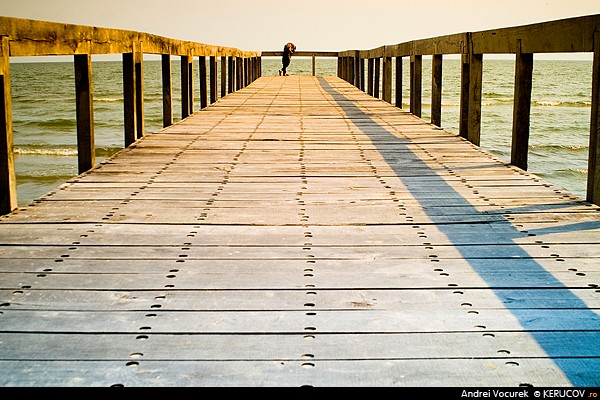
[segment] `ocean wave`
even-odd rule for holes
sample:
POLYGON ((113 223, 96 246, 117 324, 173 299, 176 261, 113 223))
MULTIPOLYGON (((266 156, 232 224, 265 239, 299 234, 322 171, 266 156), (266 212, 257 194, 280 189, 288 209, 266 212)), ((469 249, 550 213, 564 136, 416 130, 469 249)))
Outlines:
MULTIPOLYGON (((18 145, 20 146, 15 146, 13 150, 15 155, 26 156, 41 156, 58 157, 77 156, 78 152, 77 147, 73 146, 62 146, 40 145, 18 145)), ((97 147, 94 154, 98 157, 111 157, 123 148, 109 147, 97 147)))
POLYGON ((71 129, 76 127, 76 118, 71 119, 63 118, 50 118, 48 119, 39 119, 23 121, 19 123, 29 126, 34 126, 44 128, 67 128, 71 129))
POLYGON ((533 150, 560 150, 575 151, 588 150, 590 146, 584 145, 574 145, 552 144, 548 144, 546 145, 530 145, 530 149, 533 150))
POLYGON ((532 101, 532 106, 551 107, 591 107, 591 101, 532 101))
POLYGON ((577 177, 585 177, 587 174, 587 169, 577 168, 568 168, 570 169, 566 169, 556 170, 555 172, 547 174, 550 176, 553 175, 553 176, 562 178, 577 177))
POLYGON ((108 97, 106 98, 102 98, 94 97, 94 102, 103 103, 123 103, 123 98, 112 98, 108 97))

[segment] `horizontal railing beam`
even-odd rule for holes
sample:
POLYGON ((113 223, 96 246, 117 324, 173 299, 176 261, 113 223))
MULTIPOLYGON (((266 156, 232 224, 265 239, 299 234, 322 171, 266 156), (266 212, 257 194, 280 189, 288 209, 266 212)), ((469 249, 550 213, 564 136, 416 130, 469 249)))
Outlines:
MULTIPOLYGON (((455 54, 469 53, 467 45, 470 36, 472 52, 476 54, 517 54, 517 41, 520 40, 520 51, 524 53, 557 53, 580 52, 592 52, 594 48, 594 32, 600 31, 600 15, 591 15, 527 25, 482 31, 461 33, 418 40, 383 46, 368 50, 359 50, 359 57, 366 58, 394 57, 416 55, 455 54)), ((356 50, 339 51, 339 57, 351 57, 356 50)))
MULTIPOLYGON (((338 57, 339 52, 325 51, 297 51, 294 53, 294 57, 338 57)), ((263 51, 259 53, 263 57, 281 57, 283 52, 282 49, 278 51, 263 51)))
POLYGON ((196 56, 230 56, 247 58, 260 56, 260 52, 254 51, 244 51, 234 48, 210 45, 202 43, 178 40, 141 32, 52 22, 8 17, 0 17, 0 36, 8 36, 10 40, 10 56, 34 56, 88 54, 116 54, 129 53, 133 52, 132 43, 143 42, 144 54, 168 54, 179 56, 192 54, 196 56))

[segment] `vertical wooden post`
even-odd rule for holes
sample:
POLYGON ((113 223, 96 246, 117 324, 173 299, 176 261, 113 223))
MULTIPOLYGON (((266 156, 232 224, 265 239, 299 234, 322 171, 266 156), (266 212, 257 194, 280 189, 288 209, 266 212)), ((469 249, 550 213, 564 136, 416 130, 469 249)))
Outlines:
POLYGON ((203 109, 207 107, 208 103, 207 79, 207 75, 206 56, 198 56, 199 68, 199 79, 200 101, 200 108, 203 109))
POLYGON ((312 76, 316 76, 316 57, 313 53, 312 58, 312 76))
POLYGON ((11 96, 10 73, 10 39, 6 36, 2 36, 0 44, 0 147, 0 215, 7 214, 17 208, 17 200, 16 177, 14 165, 13 138, 12 111, 11 96))
POLYGON ((124 144, 126 148, 136 140, 136 114, 137 116, 136 109, 136 80, 134 54, 133 52, 131 53, 123 53, 122 57, 123 75, 124 107, 124 144))
POLYGON ((210 70, 210 102, 211 104, 217 101, 217 64, 216 57, 214 56, 210 56, 209 60, 210 70))
POLYGON ((343 78, 342 73, 342 57, 338 56, 337 59, 337 75, 339 78, 343 78))
POLYGON ((383 91, 382 89, 383 94, 382 96, 384 101, 391 103, 392 101, 392 58, 385 56, 383 59, 383 91))
POLYGON ((511 163, 516 166, 527 171, 528 161, 528 151, 530 120, 531 97, 532 87, 533 53, 521 53, 521 42, 519 38, 517 46, 515 69, 514 101, 513 106, 513 120, 512 135, 511 158, 511 163))
POLYGON ((400 56, 396 58, 396 62, 395 85, 395 99, 396 107, 402 108, 402 88, 403 66, 403 58, 400 56))
POLYGON ((351 65, 352 60, 351 57, 345 57, 344 60, 344 71, 345 80, 350 83, 352 78, 351 69, 350 65, 351 65))
POLYGON ((76 114, 77 136, 78 158, 78 170, 80 174, 89 170, 94 167, 95 163, 94 121, 93 116, 93 94, 91 54, 74 54, 76 102, 76 114))
POLYGON ((461 83, 459 119, 459 136, 468 139, 468 108, 469 104, 470 72, 470 55, 464 52, 461 56, 461 83))
POLYGON ((189 60, 187 55, 181 55, 180 58, 180 78, 181 100, 181 118, 183 119, 187 118, 190 114, 189 93, 190 88, 189 85, 189 75, 188 71, 189 67, 189 60))
POLYGON ((422 109, 422 55, 411 55, 410 70, 410 112, 416 116, 421 117, 422 109))
POLYGON ((360 87, 360 81, 361 77, 360 72, 360 63, 361 59, 357 51, 353 61, 353 73, 354 77, 353 82, 354 86, 358 88, 360 87))
POLYGON ((595 204, 600 205, 600 32, 596 31, 594 34, 594 48, 593 59, 592 82, 592 97, 590 128, 588 167, 587 188, 586 200, 595 204))
POLYGON ((243 81, 244 65, 243 58, 237 56, 235 61, 236 67, 236 90, 240 90, 243 86, 243 81))
POLYGON ((181 100, 182 104, 181 108, 182 114, 182 119, 184 119, 191 115, 193 108, 193 104, 189 99, 193 98, 192 89, 193 87, 190 81, 190 66, 192 62, 190 56, 184 55, 186 56, 181 56, 181 100))
POLYGON ((234 90, 235 76, 235 60, 233 56, 229 56, 228 59, 228 88, 227 92, 231 94, 234 90))
POLYGON ((346 69, 346 79, 349 83, 354 84, 354 57, 349 56, 351 57, 346 57, 346 65, 345 63, 346 69))
POLYGON ((225 56, 221 56, 221 81, 220 88, 221 98, 225 97, 227 93, 227 57, 225 56))
POLYGON ((143 56, 142 41, 136 44, 134 55, 135 83, 136 93, 135 97, 136 103, 136 139, 143 137, 145 132, 144 103, 144 79, 143 56))
POLYGON ((367 85, 367 93, 372 96, 374 95, 374 59, 369 57, 368 61, 367 72, 367 80, 368 78, 367 85))
POLYGON ((380 80, 381 66, 380 68, 381 59, 379 58, 375 58, 375 63, 374 70, 375 74, 374 79, 374 97, 379 98, 380 90, 380 80))
POLYGON ((258 67, 257 65, 258 71, 258 77, 261 77, 262 75, 262 57, 258 57, 258 67))
POLYGON ((437 126, 441 126, 442 102, 442 70, 443 56, 440 54, 435 54, 432 58, 432 84, 431 117, 431 123, 437 126))
POLYGON ((173 117, 172 88, 172 77, 171 54, 161 54, 162 72, 162 89, 163 111, 163 127, 167 127, 173 124, 173 117))
POLYGON ((250 59, 248 58, 244 58, 244 87, 248 86, 250 82, 250 74, 251 70, 250 65, 250 59))
POLYGON ((365 91, 365 67, 364 58, 360 58, 359 64, 360 78, 359 84, 360 86, 360 90, 365 91))
POLYGON ((480 145, 481 115, 482 82, 483 62, 483 54, 476 54, 470 53, 469 76, 469 90, 468 113, 468 128, 467 139, 472 143, 478 146, 480 145))

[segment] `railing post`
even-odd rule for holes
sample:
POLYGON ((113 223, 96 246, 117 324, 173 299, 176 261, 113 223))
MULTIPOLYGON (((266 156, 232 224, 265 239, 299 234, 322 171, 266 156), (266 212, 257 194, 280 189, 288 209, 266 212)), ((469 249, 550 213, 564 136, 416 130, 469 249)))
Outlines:
POLYGON ((17 200, 16 177, 14 165, 13 138, 12 111, 11 96, 10 73, 10 39, 6 36, 2 36, 0 44, 0 141, 0 215, 7 214, 17 208, 17 200))
POLYGON ((235 86, 236 90, 240 90, 243 86, 243 82, 242 78, 243 74, 243 58, 239 57, 236 57, 235 63, 236 69, 236 79, 235 86))
POLYGON ((361 60, 357 51, 355 56, 353 59, 353 83, 355 87, 359 88, 360 86, 360 60, 361 60))
POLYGON ((402 88, 403 66, 403 58, 399 55, 396 59, 395 87, 395 99, 396 107, 402 108, 402 88))
POLYGON ((422 106, 422 55, 411 55, 410 70, 410 112, 416 116, 421 118, 422 106))
POLYGON ((470 53, 469 74, 469 90, 468 113, 468 124, 467 139, 472 143, 478 146, 480 145, 481 115, 482 82, 483 62, 483 54, 476 54, 470 53))
POLYGON ((249 58, 244 58, 244 87, 248 86, 250 82, 250 73, 251 71, 250 66, 250 62, 249 58))
POLYGON ((235 75, 235 60, 233 56, 229 56, 228 59, 228 90, 227 88, 228 93, 232 93, 234 91, 235 75))
POLYGON ((459 136, 468 139, 468 117, 469 95, 470 80, 469 76, 470 70, 470 55, 463 50, 461 57, 461 69, 460 98, 459 121, 459 136))
POLYGON ((374 59, 372 58, 368 58, 367 75, 367 80, 368 78, 367 85, 367 93, 372 96, 374 95, 374 59))
POLYGON ((312 58, 312 76, 316 76, 316 57, 313 53, 312 58))
POLYGON ((217 101, 217 64, 216 57, 214 56, 210 56, 209 58, 210 72, 210 102, 211 104, 217 101))
POLYGON ((595 204, 600 205, 600 32, 594 32, 593 68, 592 73, 592 98, 590 126, 589 150, 588 163, 587 192, 586 197, 587 201, 595 204))
POLYGON ((384 101, 391 103, 392 101, 392 57, 383 56, 383 94, 382 96, 384 101))
POLYGON ((441 126, 442 102, 442 76, 443 56, 440 54, 434 54, 432 58, 432 72, 431 117, 431 123, 437 126, 441 126))
POLYGON ((364 91, 365 89, 365 69, 364 58, 359 58, 359 70, 360 76, 359 85, 360 90, 364 91))
POLYGON ((137 109, 137 100, 136 102, 137 91, 135 53, 135 48, 133 53, 123 53, 122 57, 123 69, 123 80, 124 102, 124 144, 126 148, 136 140, 137 136, 136 132, 137 128, 136 120, 137 116, 136 107, 137 109))
POLYGON ((516 166, 527 171, 528 163, 528 154, 530 122, 531 97, 532 87, 533 53, 521 53, 521 40, 518 40, 516 53, 515 74, 513 114, 512 140, 511 153, 511 163, 516 166))
POLYGON ((257 67, 258 71, 258 75, 256 76, 261 77, 262 75, 262 57, 258 57, 258 63, 257 67))
POLYGON ((163 128, 173 125, 173 78, 171 74, 171 54, 161 54, 161 66, 163 102, 163 128))
POLYGON ((199 68, 199 76, 200 104, 200 108, 202 109, 206 108, 208 104, 207 81, 207 75, 206 56, 198 56, 199 68))
POLYGON ((220 77, 221 81, 220 90, 221 98, 225 97, 227 93, 227 57, 225 56, 221 56, 221 72, 220 77))
POLYGON ((78 170, 80 174, 89 170, 94 167, 95 163, 94 121, 93 116, 93 94, 91 54, 75 54, 74 59, 76 99, 76 114, 77 136, 78 160, 78 170))
POLYGON ((189 55, 181 56, 181 85, 182 119, 186 118, 193 113, 193 101, 194 97, 193 90, 193 57, 189 55))
POLYGON ((142 42, 138 42, 134 52, 136 92, 136 139, 143 137, 145 132, 144 103, 144 75, 142 42))
POLYGON ((163 127, 167 127, 173 124, 172 82, 172 75, 171 54, 162 54, 161 56, 162 70, 162 90, 163 112, 163 127))
POLYGON ((381 65, 381 59, 379 58, 375 58, 375 65, 374 70, 375 74, 374 79, 374 97, 379 98, 380 90, 380 78, 381 68, 380 63, 381 65))

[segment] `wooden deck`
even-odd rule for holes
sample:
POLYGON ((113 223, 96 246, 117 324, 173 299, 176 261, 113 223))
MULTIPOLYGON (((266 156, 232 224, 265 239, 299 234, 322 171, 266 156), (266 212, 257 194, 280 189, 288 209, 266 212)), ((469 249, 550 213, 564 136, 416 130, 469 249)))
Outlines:
POLYGON ((547 182, 503 162, 466 141, 364 93, 337 77, 263 77, 177 124, 141 139, 98 167, 75 178, 30 205, 0 218, 0 386, 343 386, 600 386, 600 210, 547 182))

